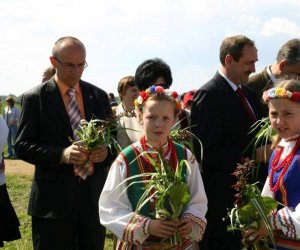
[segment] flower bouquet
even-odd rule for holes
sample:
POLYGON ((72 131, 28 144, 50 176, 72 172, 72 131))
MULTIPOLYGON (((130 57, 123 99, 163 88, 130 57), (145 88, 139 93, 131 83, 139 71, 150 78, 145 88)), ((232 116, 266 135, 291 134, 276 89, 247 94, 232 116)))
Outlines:
MULTIPOLYGON (((249 228, 259 229, 259 223, 265 223, 269 233, 269 238, 274 246, 274 239, 272 229, 267 217, 273 210, 277 208, 277 202, 273 198, 269 197, 262 197, 259 188, 257 187, 257 183, 251 184, 248 183, 248 178, 251 174, 251 171, 254 166, 254 161, 246 160, 244 164, 238 164, 237 168, 232 174, 237 178, 237 182, 233 186, 238 193, 235 195, 236 199, 234 203, 235 206, 228 212, 228 216, 230 220, 231 224, 227 228, 228 231, 241 230, 239 231, 243 231, 249 228)), ((261 244, 256 243, 252 244, 252 242, 247 242, 247 245, 251 245, 251 243, 254 249, 260 249, 261 244)), ((267 245, 267 243, 264 239, 263 245, 267 245)))
MULTIPOLYGON (((157 151, 151 151, 147 152, 143 152, 139 157, 145 157, 153 167, 155 171, 136 175, 128 178, 121 183, 117 188, 125 182, 139 178, 143 178, 143 181, 132 181, 126 188, 139 182, 146 183, 144 193, 140 198, 135 211, 138 214, 144 205, 148 202, 155 200, 155 212, 154 216, 156 219, 167 220, 171 220, 178 219, 190 201, 190 192, 189 187, 185 182, 184 168, 190 171, 190 166, 186 160, 181 160, 177 165, 175 169, 168 165, 167 161, 161 157, 162 154, 157 151), (150 155, 157 155, 158 159, 154 161, 154 157, 150 157, 150 155)), ((167 243, 173 246, 181 245, 182 241, 181 237, 177 232, 174 236, 168 239, 164 239, 163 242, 167 243)), ((122 193, 126 191, 125 188, 122 193)))

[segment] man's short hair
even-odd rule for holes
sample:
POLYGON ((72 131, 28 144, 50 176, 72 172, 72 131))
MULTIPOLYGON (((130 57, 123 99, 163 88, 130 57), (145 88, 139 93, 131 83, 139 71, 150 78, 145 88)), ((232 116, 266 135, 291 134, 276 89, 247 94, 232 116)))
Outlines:
POLYGON ((255 45, 254 41, 245 36, 241 35, 238 35, 230 37, 224 39, 220 47, 220 56, 219 54, 220 61, 222 65, 225 65, 225 58, 227 55, 231 55, 235 61, 239 61, 239 60, 242 56, 243 49, 246 45, 250 47, 254 47, 255 45))
POLYGON ((288 64, 295 64, 299 62, 300 62, 300 40, 298 39, 292 39, 285 43, 280 49, 278 53, 276 58, 277 62, 279 62, 283 60, 286 60, 288 64))
POLYGON ((79 45, 79 46, 83 48, 84 51, 86 51, 84 44, 78 39, 74 37, 70 36, 65 36, 60 38, 56 41, 52 50, 52 56, 56 57, 58 56, 58 52, 62 43, 68 40, 73 42, 75 45, 75 43, 79 45))
POLYGON ((161 59, 159 58, 152 58, 154 59, 149 59, 140 64, 136 70, 135 77, 135 83, 138 88, 140 91, 144 90, 148 88, 155 83, 155 82, 159 77, 163 77, 166 83, 165 88, 169 88, 171 85, 173 80, 171 70, 168 64, 161 59))

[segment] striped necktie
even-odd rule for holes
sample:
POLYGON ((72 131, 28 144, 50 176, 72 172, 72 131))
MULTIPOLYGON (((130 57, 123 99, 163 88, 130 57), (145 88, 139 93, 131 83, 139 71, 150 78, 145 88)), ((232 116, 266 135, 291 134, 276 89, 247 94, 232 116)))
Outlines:
MULTIPOLYGON (((76 133, 75 131, 78 129, 81 118, 81 114, 75 97, 75 89, 73 88, 69 88, 67 92, 69 96, 69 102, 67 108, 70 121, 73 131, 73 133, 74 139, 78 141, 80 139, 76 133)), ((86 164, 80 165, 74 165, 74 169, 75 175, 80 177, 80 178, 84 180, 88 177, 86 176, 92 175, 94 171, 93 164, 89 162, 86 162, 86 164)))
POLYGON ((79 138, 75 131, 78 129, 81 118, 82 118, 81 115, 78 105, 76 101, 75 94, 75 89, 73 88, 69 88, 67 92, 67 93, 69 97, 69 102, 67 106, 68 113, 70 121, 73 131, 73 136, 75 140, 79 140, 79 138))

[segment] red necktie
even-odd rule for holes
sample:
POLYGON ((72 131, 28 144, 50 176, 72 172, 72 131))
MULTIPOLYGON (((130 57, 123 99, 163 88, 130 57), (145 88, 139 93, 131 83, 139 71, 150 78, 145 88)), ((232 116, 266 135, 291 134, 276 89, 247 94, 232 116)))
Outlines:
POLYGON ((238 87, 236 91, 238 95, 239 95, 244 106, 248 114, 253 122, 256 122, 257 120, 257 119, 247 100, 245 95, 242 89, 238 87))

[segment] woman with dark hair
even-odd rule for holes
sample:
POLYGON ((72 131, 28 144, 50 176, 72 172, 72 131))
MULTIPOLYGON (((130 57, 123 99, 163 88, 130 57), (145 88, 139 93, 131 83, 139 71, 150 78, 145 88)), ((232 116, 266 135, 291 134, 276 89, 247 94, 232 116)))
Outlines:
POLYGON ((152 85, 161 86, 167 89, 169 89, 172 84, 173 80, 171 70, 168 64, 161 59, 159 58, 152 58, 154 59, 149 59, 140 64, 136 70, 135 77, 135 83, 138 88, 140 91, 144 90, 148 88, 152 85))

